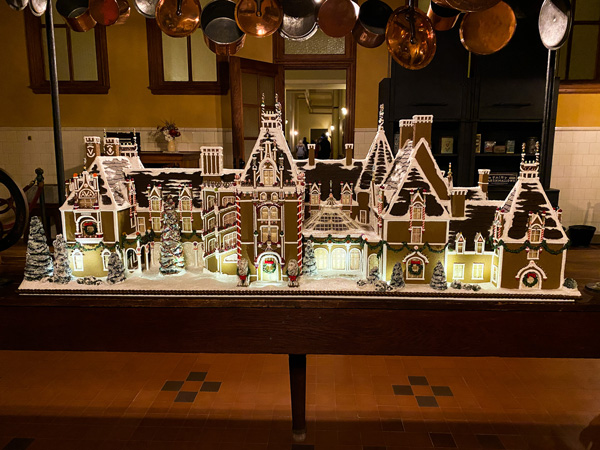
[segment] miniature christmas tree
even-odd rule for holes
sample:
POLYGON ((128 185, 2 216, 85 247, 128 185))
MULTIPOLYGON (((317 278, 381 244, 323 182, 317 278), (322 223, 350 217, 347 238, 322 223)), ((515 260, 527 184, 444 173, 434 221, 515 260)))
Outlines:
POLYGON ((53 264, 42 223, 39 217, 35 216, 31 218, 29 236, 26 255, 25 274, 24 278, 28 281, 38 281, 53 275, 53 264))
POLYGON ((317 269, 316 260, 313 247, 313 244, 311 240, 308 240, 305 245, 305 249, 303 257, 303 275, 317 275, 317 269))
POLYGON ((434 268, 432 277, 430 283, 431 288, 438 290, 443 290, 447 289, 446 277, 443 265, 439 260, 434 268))
POLYGON ((299 285, 298 279, 299 273, 298 261, 294 259, 290 259, 287 264, 286 273, 288 277, 288 287, 298 287, 299 285))
POLYGON ((164 202, 163 223, 161 238, 160 267, 159 271, 163 274, 173 274, 180 273, 185 267, 183 248, 181 241, 181 234, 178 221, 176 206, 172 196, 168 195, 164 202))
POLYGON ((239 278, 238 286, 245 287, 249 286, 249 280, 250 270, 247 258, 239 258, 237 265, 237 274, 239 278))
POLYGON ((402 262, 397 262, 394 266, 391 278, 390 285, 393 288, 399 289, 405 287, 404 274, 403 276, 402 262))
POLYGON ((578 287, 578 285, 575 279, 571 278, 565 278, 565 280, 563 286, 569 289, 577 289, 578 287))
POLYGON ((371 269, 367 278, 367 283, 370 284, 375 284, 379 279, 379 271, 378 267, 375 267, 371 269))
POLYGON ((68 259, 68 251, 65 240, 62 234, 58 234, 53 242, 54 252, 54 273, 52 279, 53 282, 61 284, 67 284, 72 279, 71 270, 68 259))
POLYGON ((122 261, 117 252, 112 252, 109 258, 108 265, 108 271, 107 282, 110 284, 114 284, 122 282, 126 279, 125 273, 125 269, 122 261))

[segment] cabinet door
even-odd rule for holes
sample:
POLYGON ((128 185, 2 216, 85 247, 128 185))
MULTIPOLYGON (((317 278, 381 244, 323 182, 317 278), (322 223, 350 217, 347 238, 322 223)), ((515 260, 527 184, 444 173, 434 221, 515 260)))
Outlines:
POLYGON ((491 55, 474 57, 473 61, 479 80, 479 102, 478 115, 480 120, 542 120, 544 109, 545 85, 548 52, 541 42, 538 31, 537 19, 529 18, 518 19, 516 31, 510 43, 503 49, 491 55))
POLYGON ((431 63, 422 70, 408 70, 393 62, 392 69, 394 112, 393 120, 410 118, 416 114, 433 114, 435 119, 449 120, 460 119, 463 107, 464 94, 467 82, 468 54, 462 46, 458 33, 458 26, 449 31, 437 33, 437 44, 436 53, 431 63))

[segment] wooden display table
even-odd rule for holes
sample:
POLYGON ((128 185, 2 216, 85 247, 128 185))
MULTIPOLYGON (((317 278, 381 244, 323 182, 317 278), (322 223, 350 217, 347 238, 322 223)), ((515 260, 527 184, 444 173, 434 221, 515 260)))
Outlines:
POLYGON ((145 167, 150 168, 159 168, 163 167, 168 168, 199 168, 200 152, 146 152, 142 151, 139 154, 141 160, 145 167))

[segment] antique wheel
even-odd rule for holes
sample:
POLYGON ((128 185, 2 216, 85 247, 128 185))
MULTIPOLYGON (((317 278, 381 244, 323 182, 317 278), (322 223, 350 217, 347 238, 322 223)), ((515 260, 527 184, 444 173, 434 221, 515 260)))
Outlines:
POLYGON ((6 250, 17 242, 21 237, 27 225, 29 217, 29 208, 27 200, 24 193, 7 172, 0 168, 0 252, 6 250))

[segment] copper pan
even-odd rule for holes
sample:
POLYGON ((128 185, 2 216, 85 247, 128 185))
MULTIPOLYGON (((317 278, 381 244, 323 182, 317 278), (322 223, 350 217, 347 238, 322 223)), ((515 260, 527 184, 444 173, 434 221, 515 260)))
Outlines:
POLYGON ((396 9, 390 17, 386 29, 386 38, 388 49, 395 61, 403 67, 412 70, 417 70, 426 67, 434 57, 436 49, 436 36, 431 22, 425 13, 417 8, 410 6, 405 6, 396 9))
POLYGON ((431 20, 434 30, 439 31, 446 31, 451 29, 456 23, 460 14, 460 11, 445 7, 439 5, 431 1, 427 15, 430 20, 431 20))
POLYGON ((127 0, 117 0, 120 12, 119 17, 115 24, 116 25, 124 24, 126 22, 130 15, 130 10, 131 12, 130 6, 127 0))
POLYGON ((78 32, 84 32, 94 28, 96 22, 91 15, 88 8, 88 0, 58 0, 56 4, 56 8, 58 12, 65 20, 72 30, 78 32))
POLYGON ((24 9, 28 6, 28 0, 6 0, 6 1, 10 8, 14 9, 12 10, 20 11, 24 9))
POLYGON ((31 11, 35 16, 39 17, 43 15, 46 10, 47 6, 47 0, 30 0, 29 3, 29 7, 31 11))
POLYGON ((163 32, 169 36, 174 37, 185 37, 191 35, 200 25, 201 8, 198 0, 159 0, 156 7, 156 23, 163 32))
POLYGON ((431 0, 431 2, 435 3, 440 6, 446 7, 447 8, 451 8, 447 1, 448 0, 431 0))
POLYGON ((283 13, 283 20, 279 31, 281 36, 286 39, 294 41, 303 41, 308 39, 314 35, 318 30, 316 10, 316 6, 313 0, 284 0, 282 5, 283 13))
POLYGON ((568 38, 571 26, 572 19, 571 6, 568 0, 545 0, 540 10, 538 25, 541 40, 544 46, 551 50, 557 50, 565 43, 568 38))
POLYGON ((283 10, 278 0, 240 0, 237 4, 235 10, 235 15, 236 21, 239 27, 244 33, 257 37, 264 37, 273 34, 280 26, 283 20, 283 10))
POLYGON ((201 25, 204 35, 205 41, 210 50, 219 55, 223 55, 227 56, 236 54, 243 47, 245 40, 245 33, 238 26, 235 20, 235 3, 229 0, 213 0, 211 3, 207 4, 202 13, 201 18, 201 25))
POLYGON ((500 50, 506 46, 514 34, 517 24, 515 14, 509 5, 502 1, 495 6, 485 11, 469 13, 465 14, 460 27, 460 36, 463 46, 470 52, 481 55, 486 55, 494 53, 500 50))
POLYGON ((447 3, 447 7, 449 7, 458 10, 462 12, 476 12, 483 11, 490 8, 494 6, 500 2, 500 0, 443 0, 447 3))
POLYGON ((382 44, 385 40, 385 31, 387 22, 393 11, 386 3, 380 0, 368 0, 361 5, 357 22, 352 31, 354 38, 359 45, 368 48, 375 48, 382 44))
POLYGON ((331 37, 343 37, 350 33, 354 27, 358 18, 359 12, 359 6, 352 0, 325 0, 318 6, 317 19, 318 25, 325 34, 331 37))
POLYGON ((89 9, 91 17, 98 23, 105 26, 113 25, 119 18, 120 13, 119 6, 116 0, 90 0, 89 9))
POLYGON ((154 19, 156 16, 156 7, 159 0, 134 0, 134 5, 138 12, 142 15, 147 18, 154 19))

